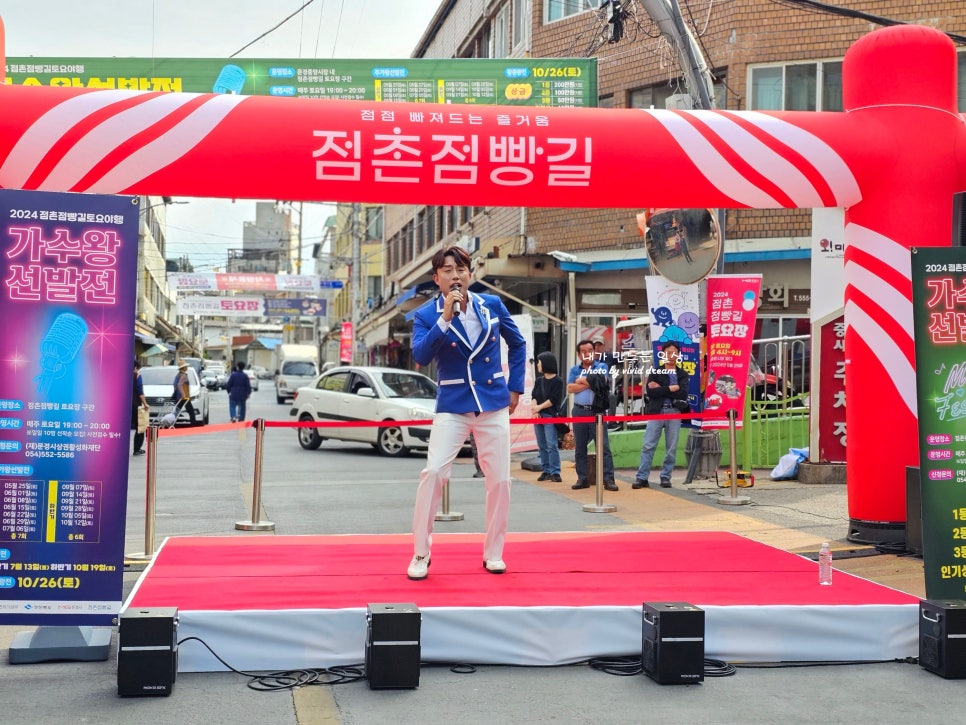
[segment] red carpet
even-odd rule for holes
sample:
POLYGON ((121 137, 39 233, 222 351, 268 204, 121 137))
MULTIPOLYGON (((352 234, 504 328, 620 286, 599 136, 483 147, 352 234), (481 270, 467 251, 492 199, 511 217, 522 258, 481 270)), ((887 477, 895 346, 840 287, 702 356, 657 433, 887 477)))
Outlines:
MULTIPOLYGON (((865 640, 883 639, 885 649, 910 647, 908 626, 917 626, 917 598, 836 570, 832 587, 819 586, 816 562, 728 533, 603 532, 579 533, 509 534, 505 551, 508 573, 498 576, 483 571, 481 534, 435 534, 429 579, 417 583, 404 576, 413 549, 410 535, 199 537, 167 539, 126 604, 129 608, 178 607, 183 628, 217 621, 216 631, 240 626, 240 637, 251 639, 250 628, 271 622, 270 629, 294 627, 296 641, 307 611, 316 625, 329 614, 336 617, 317 634, 332 639, 334 624, 351 611, 356 619, 350 641, 330 648, 331 641, 318 643, 320 653, 360 662, 365 629, 364 614, 368 603, 415 602, 423 613, 424 651, 433 621, 460 614, 462 619, 447 625, 484 631, 483 641, 502 636, 513 638, 515 625, 531 627, 530 615, 563 610, 574 614, 597 607, 630 614, 639 623, 631 644, 620 634, 621 648, 640 648, 639 611, 643 602, 680 601, 705 608, 710 649, 716 608, 728 617, 719 628, 722 642, 729 641, 728 626, 757 628, 754 619, 742 622, 744 616, 771 618, 763 633, 796 621, 785 614, 802 607, 803 619, 835 639, 838 626, 869 613, 870 632, 855 632, 865 640), (824 610, 839 619, 838 624, 811 621, 824 610), (500 615, 496 635, 488 623, 500 615)), ((550 651, 535 657, 539 664, 558 664, 561 654, 550 651)), ((479 642, 485 652, 502 657, 492 641, 479 642)), ((181 669, 210 668, 194 662, 189 654, 181 669)), ((453 659, 494 662, 501 660, 462 656, 453 659)), ((609 640, 609 634, 595 631, 589 633, 598 640, 609 640)), ((805 630, 788 639, 815 639, 805 630)), ((203 629, 191 632, 209 641, 203 629)), ((444 640, 452 640, 456 630, 448 630, 444 640)), ((789 659, 817 659, 810 654, 789 659)), ((281 633, 283 642, 294 635, 281 633)))

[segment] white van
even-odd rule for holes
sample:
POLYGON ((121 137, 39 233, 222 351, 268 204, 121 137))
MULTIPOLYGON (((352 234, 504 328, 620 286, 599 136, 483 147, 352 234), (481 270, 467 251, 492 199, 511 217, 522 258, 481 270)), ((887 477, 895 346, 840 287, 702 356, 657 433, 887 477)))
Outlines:
POLYGON ((295 391, 300 387, 308 385, 319 375, 318 359, 318 351, 315 346, 296 344, 281 344, 275 349, 276 371, 275 379, 276 399, 278 404, 283 404, 288 400, 294 399, 295 391))

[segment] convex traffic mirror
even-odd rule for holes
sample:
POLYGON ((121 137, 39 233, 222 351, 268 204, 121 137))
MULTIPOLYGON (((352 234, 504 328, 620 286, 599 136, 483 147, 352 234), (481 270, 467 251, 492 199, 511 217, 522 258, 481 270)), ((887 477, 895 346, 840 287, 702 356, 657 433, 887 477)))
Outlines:
POLYGON ((711 209, 651 209, 646 212, 646 229, 645 240, 648 259, 658 273, 672 282, 683 285, 695 283, 703 279, 713 271, 722 250, 722 241, 716 216, 711 209))

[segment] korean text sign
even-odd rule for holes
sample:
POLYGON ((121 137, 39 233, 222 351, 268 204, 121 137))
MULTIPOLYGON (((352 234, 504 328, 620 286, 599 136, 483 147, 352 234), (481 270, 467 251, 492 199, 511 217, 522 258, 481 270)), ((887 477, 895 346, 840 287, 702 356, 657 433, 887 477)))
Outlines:
POLYGON ((133 340, 136 274, 138 205, 137 198, 0 190, 0 276, 0 312, 7 332, 0 340, 0 511, 0 624, 111 625, 121 605, 129 439, 133 377, 133 340))
POLYGON ((966 597, 966 250, 961 247, 935 247, 912 249, 913 314, 915 337, 924 570, 927 597, 931 599, 961 599, 966 597))
POLYGON ((761 275, 712 275, 707 280, 707 355, 708 382, 705 392, 705 414, 703 428, 728 428, 728 415, 733 409, 736 413, 736 424, 740 427, 743 411, 757 311, 760 299, 761 275))

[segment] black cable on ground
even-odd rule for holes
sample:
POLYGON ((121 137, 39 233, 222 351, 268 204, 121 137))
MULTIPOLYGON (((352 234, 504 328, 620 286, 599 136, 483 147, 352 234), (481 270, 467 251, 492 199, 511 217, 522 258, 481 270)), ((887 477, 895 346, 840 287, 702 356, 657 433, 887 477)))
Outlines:
POLYGON ((285 690, 308 685, 323 685, 327 686, 350 683, 366 679, 363 664, 338 666, 329 668, 317 668, 288 670, 265 673, 256 673, 239 670, 233 667, 223 659, 203 640, 197 637, 191 636, 178 641, 179 646, 186 642, 196 641, 208 650, 214 658, 231 672, 250 678, 247 687, 259 691, 272 691, 285 690))
POLYGON ((918 664, 918 657, 907 657, 887 660, 834 661, 789 661, 777 662, 743 663, 734 666, 738 668, 749 669, 769 669, 838 666, 885 664, 918 664))
POLYGON ((627 657, 601 658, 592 658, 587 663, 590 668, 596 670, 612 675, 621 676, 633 676, 643 673, 642 662, 641 656, 629 656, 627 657))
POLYGON ((726 677, 735 675, 738 672, 735 666, 722 660, 706 658, 704 661, 704 673, 705 677, 726 677))

